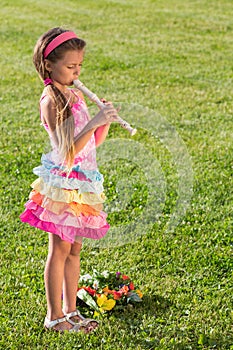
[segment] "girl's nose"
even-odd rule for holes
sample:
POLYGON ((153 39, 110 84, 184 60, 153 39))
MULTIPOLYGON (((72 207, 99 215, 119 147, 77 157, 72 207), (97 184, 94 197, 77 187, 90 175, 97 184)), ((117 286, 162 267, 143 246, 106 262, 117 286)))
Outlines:
POLYGON ((80 74, 80 69, 76 69, 74 73, 74 75, 78 77, 80 74))

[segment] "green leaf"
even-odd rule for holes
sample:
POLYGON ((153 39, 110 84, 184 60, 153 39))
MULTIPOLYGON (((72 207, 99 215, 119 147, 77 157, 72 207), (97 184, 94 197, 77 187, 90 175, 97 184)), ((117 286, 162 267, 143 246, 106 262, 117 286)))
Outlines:
POLYGON ((127 295, 127 303, 132 302, 140 302, 142 301, 140 297, 139 297, 137 293, 131 292, 130 291, 127 295))
POLYGON ((93 299, 86 290, 82 289, 80 289, 77 293, 78 298, 82 300, 89 306, 96 311, 99 312, 99 308, 98 306, 93 299))

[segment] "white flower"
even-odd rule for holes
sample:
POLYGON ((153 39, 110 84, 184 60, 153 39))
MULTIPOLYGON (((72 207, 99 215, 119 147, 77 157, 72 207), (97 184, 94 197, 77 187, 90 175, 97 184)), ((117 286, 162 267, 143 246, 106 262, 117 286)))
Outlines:
POLYGON ((82 275, 80 278, 80 282, 87 282, 87 281, 92 279, 92 276, 89 274, 84 274, 86 275, 82 275))
POLYGON ((99 281, 96 280, 95 279, 93 283, 93 287, 96 291, 98 289, 99 285, 99 281))
POLYGON ((109 276, 109 272, 106 270, 102 272, 102 276, 106 278, 110 277, 109 276))

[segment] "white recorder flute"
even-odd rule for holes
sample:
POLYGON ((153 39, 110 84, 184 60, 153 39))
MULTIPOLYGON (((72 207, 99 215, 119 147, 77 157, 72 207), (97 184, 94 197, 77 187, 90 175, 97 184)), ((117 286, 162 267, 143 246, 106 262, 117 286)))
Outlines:
MULTIPOLYGON (((100 109, 102 109, 106 106, 105 105, 98 97, 98 96, 88 89, 80 80, 77 79, 73 81, 74 86, 77 88, 87 96, 90 100, 94 102, 98 105, 100 109)), ((135 135, 137 131, 137 130, 131 127, 129 123, 128 123, 118 116, 117 117, 116 121, 125 129, 131 134, 131 136, 135 135)))

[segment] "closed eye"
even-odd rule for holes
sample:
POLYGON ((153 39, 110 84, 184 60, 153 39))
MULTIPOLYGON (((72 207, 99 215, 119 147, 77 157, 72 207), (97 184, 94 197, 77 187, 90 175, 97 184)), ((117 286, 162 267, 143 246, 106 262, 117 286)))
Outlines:
MULTIPOLYGON (((75 64, 74 65, 70 65, 66 67, 69 69, 73 69, 78 65, 75 64)), ((82 65, 82 63, 78 64, 79 67, 83 66, 82 65)))

